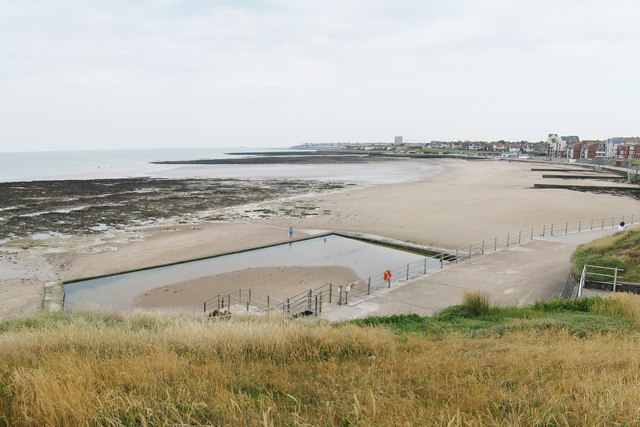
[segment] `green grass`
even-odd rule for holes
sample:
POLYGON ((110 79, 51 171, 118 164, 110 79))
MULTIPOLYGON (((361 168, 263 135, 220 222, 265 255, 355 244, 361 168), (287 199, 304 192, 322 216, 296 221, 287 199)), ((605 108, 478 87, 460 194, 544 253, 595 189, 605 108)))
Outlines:
POLYGON ((558 300, 547 302, 540 302, 526 308, 508 307, 491 307, 480 315, 474 315, 466 305, 451 306, 435 317, 424 317, 414 314, 371 317, 352 321, 357 325, 366 326, 382 326, 387 327, 401 334, 416 334, 435 337, 457 332, 465 335, 492 334, 502 334, 508 331, 536 329, 566 329, 570 333, 579 336, 596 333, 629 332, 635 328, 632 320, 625 318, 613 318, 600 314, 597 308, 602 300, 598 297, 577 300, 558 300))
POLYGON ((616 267, 624 269, 622 273, 623 281, 628 282, 640 282, 640 230, 629 230, 617 233, 612 236, 603 238, 578 247, 572 258, 576 271, 581 272, 584 264, 595 265, 606 267, 616 267))

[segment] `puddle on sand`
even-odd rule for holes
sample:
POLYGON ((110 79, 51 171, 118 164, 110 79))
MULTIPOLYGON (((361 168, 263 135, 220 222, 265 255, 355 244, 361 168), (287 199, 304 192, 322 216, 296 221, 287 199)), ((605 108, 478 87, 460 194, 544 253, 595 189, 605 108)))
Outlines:
POLYGON ((86 306, 95 305, 118 311, 133 310, 132 303, 135 297, 141 293, 155 288, 201 277, 258 267, 297 266, 345 266, 351 268, 362 278, 380 274, 386 269, 424 259, 422 255, 390 248, 334 235, 295 242, 286 243, 270 247, 163 267, 78 282, 65 285, 65 311, 86 306))

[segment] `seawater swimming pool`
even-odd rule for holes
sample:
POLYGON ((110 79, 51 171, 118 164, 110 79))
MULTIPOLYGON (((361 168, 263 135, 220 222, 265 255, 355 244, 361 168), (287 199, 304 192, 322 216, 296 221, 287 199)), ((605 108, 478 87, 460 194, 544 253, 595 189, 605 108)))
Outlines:
POLYGON ((65 310, 69 311, 92 305, 119 311, 133 310, 133 301, 137 295, 155 288, 197 278, 257 267, 292 266, 343 266, 351 268, 362 278, 382 273, 386 269, 421 260, 425 256, 410 252, 391 248, 332 234, 305 240, 290 242, 268 247, 177 264, 65 284, 65 310))

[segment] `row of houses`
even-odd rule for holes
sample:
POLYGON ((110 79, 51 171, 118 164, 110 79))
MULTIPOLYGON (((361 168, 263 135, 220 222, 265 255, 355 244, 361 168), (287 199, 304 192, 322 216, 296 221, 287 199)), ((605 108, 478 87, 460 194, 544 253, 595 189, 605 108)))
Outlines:
POLYGON ((619 159, 640 159, 640 137, 616 137, 605 140, 586 140, 580 141, 578 136, 559 136, 556 134, 549 134, 547 141, 547 153, 549 157, 572 159, 596 159, 600 158, 619 159))
POLYGON ((442 149, 453 149, 469 151, 482 151, 493 152, 516 153, 524 152, 527 153, 533 153, 535 152, 542 153, 546 152, 546 148, 544 142, 533 143, 525 141, 517 142, 501 141, 503 140, 495 142, 473 141, 459 141, 455 142, 447 141, 432 141, 429 143, 425 144, 425 148, 442 149))

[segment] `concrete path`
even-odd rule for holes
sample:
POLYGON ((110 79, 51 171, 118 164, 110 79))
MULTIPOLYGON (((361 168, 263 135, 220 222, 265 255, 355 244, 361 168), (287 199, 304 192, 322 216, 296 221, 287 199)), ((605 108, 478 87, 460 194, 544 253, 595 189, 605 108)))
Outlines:
POLYGON ((435 315, 448 306, 460 304, 465 292, 478 290, 487 292, 492 303, 507 306, 522 306, 529 305, 539 300, 545 300, 558 297, 564 286, 570 269, 570 257, 579 244, 585 243, 615 233, 617 229, 606 229, 544 238, 487 255, 475 257, 468 261, 452 264, 436 273, 400 283, 392 283, 392 288, 377 291, 370 296, 355 299, 347 306, 338 307, 323 315, 326 320, 337 321, 370 316, 412 313, 427 316, 435 315))

